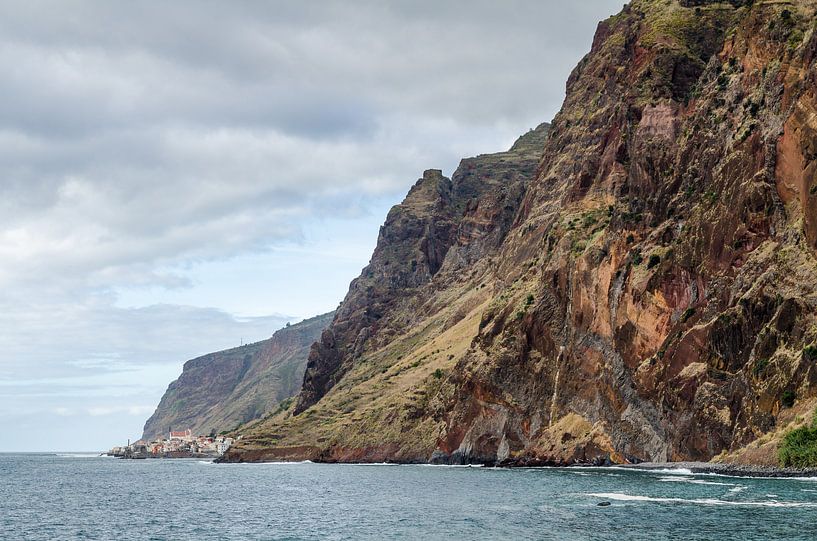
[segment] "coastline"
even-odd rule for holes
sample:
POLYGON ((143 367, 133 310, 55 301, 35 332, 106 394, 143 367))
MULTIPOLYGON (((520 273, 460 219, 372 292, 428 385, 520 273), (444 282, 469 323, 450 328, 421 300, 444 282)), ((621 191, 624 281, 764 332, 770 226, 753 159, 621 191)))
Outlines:
POLYGON ((687 470, 694 474, 712 474, 735 477, 778 478, 797 478, 802 477, 817 478, 817 469, 807 469, 785 468, 770 466, 705 462, 669 462, 665 463, 655 462, 644 462, 646 463, 620 465, 616 467, 638 470, 687 470))
MULTIPOLYGON (((711 474, 735 477, 778 478, 795 478, 802 477, 817 478, 817 468, 804 469, 782 468, 777 466, 693 461, 666 462, 617 463, 607 460, 572 463, 527 460, 517 461, 489 462, 475 462, 470 465, 513 469, 518 468, 588 468, 592 469, 621 468, 639 471, 660 470, 671 470, 686 471, 692 474, 711 474)), ((461 461, 425 460, 414 457, 414 459, 397 459, 387 456, 354 457, 354 453, 343 457, 337 457, 322 451, 316 447, 304 446, 302 447, 263 449, 242 452, 228 451, 213 461, 218 464, 247 463, 311 462, 318 464, 372 464, 419 465, 417 464, 461 466, 470 464, 461 461)))

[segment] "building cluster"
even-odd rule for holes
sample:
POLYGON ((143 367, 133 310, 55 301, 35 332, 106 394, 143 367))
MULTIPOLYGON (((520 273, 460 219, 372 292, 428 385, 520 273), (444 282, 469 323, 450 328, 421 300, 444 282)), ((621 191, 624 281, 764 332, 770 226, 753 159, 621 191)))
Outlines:
POLYGON ((214 458, 223 455, 233 443, 233 438, 224 436, 194 436, 193 432, 189 429, 184 431, 170 431, 167 438, 157 440, 148 443, 142 440, 137 441, 124 447, 114 447, 108 454, 113 456, 125 458, 214 458))

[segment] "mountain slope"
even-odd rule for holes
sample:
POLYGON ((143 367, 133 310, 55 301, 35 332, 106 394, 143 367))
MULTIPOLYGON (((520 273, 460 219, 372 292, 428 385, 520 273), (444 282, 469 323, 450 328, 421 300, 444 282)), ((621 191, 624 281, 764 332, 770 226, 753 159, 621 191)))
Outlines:
POLYGON ((219 432, 232 429, 240 424, 256 419, 267 413, 280 402, 297 394, 301 383, 310 347, 330 322, 334 314, 329 313, 280 329, 269 339, 240 347, 206 355, 186 362, 179 378, 170 385, 153 415, 146 422, 143 433, 143 439, 152 439, 165 434, 171 429, 180 430, 191 428, 196 433, 206 434, 212 431, 219 432))
POLYGON ((817 37, 817 3, 811 0, 775 1, 633 0, 620 14, 600 23, 590 52, 569 77, 566 100, 543 144, 532 145, 522 162, 496 160, 524 180, 497 184, 489 174, 464 162, 451 181, 430 172, 388 216, 371 265, 353 285, 335 320, 312 351, 297 407, 241 430, 245 438, 229 452, 228 461, 309 458, 331 461, 377 460, 541 464, 602 461, 709 459, 723 452, 737 451, 788 422, 817 394, 817 298, 817 37), (471 199, 453 198, 459 178, 471 173, 471 199))

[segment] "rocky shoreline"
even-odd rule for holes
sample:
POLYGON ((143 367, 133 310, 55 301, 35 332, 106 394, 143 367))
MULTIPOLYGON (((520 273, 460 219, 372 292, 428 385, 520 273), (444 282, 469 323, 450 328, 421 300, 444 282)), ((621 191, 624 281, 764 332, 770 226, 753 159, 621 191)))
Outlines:
POLYGON ((695 474, 714 474, 739 477, 771 477, 778 478, 817 477, 817 469, 806 469, 782 468, 770 466, 701 462, 686 462, 656 463, 644 463, 619 466, 640 470, 688 470, 695 474))
POLYGON ((598 460, 590 462, 563 463, 535 460, 495 462, 473 462, 435 459, 429 460, 392 460, 382 456, 376 459, 342 460, 329 458, 313 448, 280 449, 278 453, 271 453, 267 450, 255 454, 243 453, 233 456, 229 452, 215 460, 216 463, 234 463, 299 462, 306 461, 325 464, 351 464, 386 463, 410 465, 425 464, 444 466, 477 466, 511 468, 625 468, 639 471, 650 470, 669 470, 688 471, 694 474, 713 474, 738 477, 777 478, 817 477, 817 469, 783 468, 765 465, 754 465, 691 461, 677 462, 648 462, 620 464, 608 460, 598 460))

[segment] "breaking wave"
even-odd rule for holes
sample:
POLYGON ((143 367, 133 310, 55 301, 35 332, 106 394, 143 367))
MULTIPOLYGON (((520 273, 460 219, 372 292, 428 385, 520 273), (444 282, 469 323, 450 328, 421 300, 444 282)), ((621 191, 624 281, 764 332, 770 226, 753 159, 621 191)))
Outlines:
POLYGON ((660 477, 657 481, 664 482, 675 482, 695 484, 705 485, 724 486, 733 487, 737 485, 734 483, 721 482, 713 481, 709 481, 682 476, 672 476, 670 477, 660 477))
POLYGON ((607 500, 658 503, 716 506, 755 507, 796 508, 817 508, 817 503, 805 502, 761 501, 745 501, 723 500, 710 498, 700 499, 669 498, 632 495, 621 493, 590 493, 585 495, 607 500))

